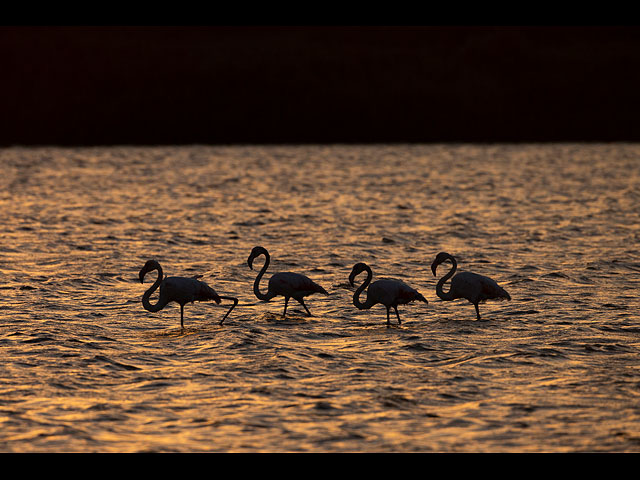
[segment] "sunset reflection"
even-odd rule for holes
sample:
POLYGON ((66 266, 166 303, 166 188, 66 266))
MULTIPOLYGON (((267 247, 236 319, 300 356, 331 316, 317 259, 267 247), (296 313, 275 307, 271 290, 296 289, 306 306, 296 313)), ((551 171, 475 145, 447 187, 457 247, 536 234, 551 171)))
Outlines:
POLYGON ((505 145, 363 146, 7 148, 2 150, 4 200, 2 273, 4 451, 44 451, 232 451, 236 452, 303 451, 633 451, 638 429, 634 391, 636 299, 637 213, 630 207, 640 199, 635 145, 505 145), (218 323, 230 304, 188 303, 183 330, 176 303, 154 314, 144 310, 138 273, 148 258, 157 258, 171 275, 198 278, 240 302, 222 326, 218 323), (431 262, 441 250, 455 253, 461 268, 492 277, 509 291, 512 302, 483 304, 481 323, 466 300, 443 302, 436 297, 431 262), (355 262, 367 262, 375 272, 401 280, 418 289, 430 303, 401 307, 402 324, 387 326, 384 306, 361 311, 354 307, 348 277, 355 262), (251 291, 257 273, 246 264, 253 246, 266 244, 274 259, 265 279, 277 271, 306 273, 328 291, 309 300, 312 317, 293 300, 283 318, 283 299, 262 303, 251 291), (139 180, 153 170, 153 182, 139 180))

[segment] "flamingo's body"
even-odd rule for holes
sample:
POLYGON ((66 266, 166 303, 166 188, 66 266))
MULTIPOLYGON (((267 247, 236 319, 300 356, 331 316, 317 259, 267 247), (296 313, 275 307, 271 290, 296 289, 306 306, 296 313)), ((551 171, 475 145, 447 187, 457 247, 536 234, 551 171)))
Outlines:
POLYGON ((407 304, 415 300, 424 302, 428 304, 428 300, 416 290, 400 280, 390 279, 381 279, 371 283, 373 275, 370 267, 364 263, 358 263, 354 266, 349 278, 350 285, 354 287, 354 281, 356 276, 364 271, 367 271, 367 277, 364 282, 355 292, 353 298, 354 305, 359 309, 369 309, 373 306, 379 303, 384 305, 387 310, 387 326, 390 327, 390 307, 394 308, 399 324, 401 324, 397 306, 401 304, 407 304), (362 292, 368 286, 366 303, 361 302, 359 297, 362 292))
POLYGON ((453 256, 445 252, 439 252, 431 266, 432 271, 435 277, 437 266, 446 260, 450 260, 452 264, 451 270, 442 278, 438 282, 436 288, 436 294, 443 300, 447 301, 462 298, 466 299, 475 306, 477 316, 477 320, 481 320, 478 304, 490 300, 511 300, 510 295, 491 278, 470 272, 460 272, 454 276, 457 268, 457 262, 453 256), (453 276, 450 288, 448 292, 444 292, 443 287, 446 281, 453 276))
POLYGON ((275 274, 269 279, 268 286, 268 290, 266 294, 261 293, 259 287, 259 282, 266 271, 270 263, 270 256, 267 250, 259 246, 255 246, 252 251, 247 261, 250 268, 253 269, 253 260, 260 255, 265 255, 265 263, 255 279, 253 290, 257 298, 263 301, 268 301, 277 296, 284 296, 285 303, 283 316, 286 316, 287 306, 290 298, 293 298, 303 306, 309 316, 312 316, 304 302, 304 297, 317 293, 322 293, 328 296, 328 292, 321 286, 304 275, 291 272, 280 272, 275 274))
POLYGON ((158 270, 158 276, 155 283, 145 292, 142 299, 143 307, 148 311, 153 312, 157 312, 161 310, 170 302, 175 302, 180 305, 181 319, 181 328, 183 328, 184 309, 184 305, 196 301, 213 301, 220 305, 222 299, 232 300, 235 302, 224 316, 220 322, 220 326, 238 302, 238 298, 221 296, 216 293, 214 289, 210 287, 205 283, 194 278, 180 277, 167 277, 163 278, 163 272, 162 268, 158 262, 154 260, 148 260, 139 273, 139 279, 142 284, 146 273, 154 270, 158 270), (160 288, 158 301, 152 305, 149 300, 152 294, 158 287, 160 288))

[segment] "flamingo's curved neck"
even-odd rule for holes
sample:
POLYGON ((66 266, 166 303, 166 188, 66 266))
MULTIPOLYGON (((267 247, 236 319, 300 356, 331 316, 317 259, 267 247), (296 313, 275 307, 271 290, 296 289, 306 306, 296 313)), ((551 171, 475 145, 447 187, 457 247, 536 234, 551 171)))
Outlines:
POLYGON ((263 253, 265 256, 265 262, 262 268, 258 274, 254 282, 253 289, 254 293, 258 299, 263 301, 267 301, 274 297, 269 291, 267 294, 260 293, 259 284, 261 279, 265 273, 270 263, 270 256, 266 249, 263 253))
POLYGON ((367 272, 367 276, 364 282, 358 287, 354 293, 353 298, 353 304, 359 309, 366 309, 371 308, 372 304, 369 298, 369 295, 367 295, 367 299, 365 303, 362 303, 359 298, 361 293, 365 290, 370 283, 372 279, 372 272, 371 268, 367 265, 365 265, 365 271, 367 272))
POLYGON ((153 312, 157 312, 161 310, 165 307, 168 302, 161 296, 155 304, 151 304, 149 300, 151 296, 155 291, 161 284, 163 280, 163 274, 162 267, 158 264, 154 269, 158 271, 158 275, 156 280, 152 286, 144 293, 142 300, 143 307, 148 311, 153 312))
POLYGON ((448 273, 443 277, 439 280, 436 286, 436 292, 437 296, 443 300, 453 300, 454 297, 450 290, 448 292, 444 292, 443 287, 446 282, 453 276, 456 271, 457 267, 457 262, 453 256, 449 256, 448 258, 452 263, 452 267, 448 273))

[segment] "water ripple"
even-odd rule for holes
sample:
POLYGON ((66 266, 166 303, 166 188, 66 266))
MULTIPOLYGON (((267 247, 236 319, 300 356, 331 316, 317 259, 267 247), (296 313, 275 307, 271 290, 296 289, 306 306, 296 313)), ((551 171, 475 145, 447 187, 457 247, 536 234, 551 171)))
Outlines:
POLYGON ((0 250, 0 345, 3 361, 0 377, 0 450, 7 452, 289 452, 442 452, 640 451, 637 381, 640 267, 638 252, 639 148, 636 144, 464 145, 355 145, 32 148, 16 147, 0 149, 0 201, 3 241, 0 250), (137 273, 148 258, 158 259, 168 275, 197 276, 223 294, 238 296, 239 303, 222 327, 218 324, 226 305, 197 303, 185 305, 185 330, 180 329, 180 310, 175 304, 153 314, 142 309, 141 296, 150 283, 140 284, 137 273), (512 294, 512 302, 481 304, 483 321, 477 323, 473 306, 465 300, 438 301, 434 288, 447 267, 434 276, 429 267, 436 253, 445 250, 457 256, 460 268, 493 277, 512 294), (400 306, 401 324, 386 328, 386 309, 356 310, 348 277, 354 263, 362 261, 371 265, 375 277, 398 277, 420 290, 430 303, 400 306), (311 318, 293 301, 284 319, 282 297, 263 304, 252 294, 256 271, 248 269, 246 258, 254 245, 265 245, 273 257, 262 288, 274 272, 291 270, 306 274, 329 290, 330 296, 308 296, 311 318))

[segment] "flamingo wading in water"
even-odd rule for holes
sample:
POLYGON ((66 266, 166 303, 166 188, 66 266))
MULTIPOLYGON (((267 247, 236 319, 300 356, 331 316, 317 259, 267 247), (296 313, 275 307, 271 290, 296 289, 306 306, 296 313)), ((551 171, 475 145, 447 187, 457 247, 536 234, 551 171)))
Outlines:
POLYGON ((266 294, 261 293, 259 287, 259 283, 262 277, 265 273, 270 263, 270 256, 267 250, 261 246, 257 246, 252 249, 247 261, 249 267, 253 270, 253 260, 260 255, 265 255, 265 263, 255 279, 253 290, 258 299, 266 302, 277 296, 285 296, 285 302, 283 316, 286 316, 287 306, 290 298, 293 298, 303 306, 309 316, 312 316, 304 302, 304 297, 316 293, 330 294, 321 286, 304 275, 291 272, 280 272, 275 274, 269 279, 268 286, 268 290, 266 294))
POLYGON ((181 328, 184 328, 183 324, 184 312, 184 304, 196 301, 206 301, 213 300, 219 305, 222 299, 228 300, 232 300, 234 303, 224 316, 220 322, 221 326, 229 314, 238 303, 238 299, 234 297, 221 296, 216 293, 214 289, 210 287, 205 283, 194 278, 178 277, 165 277, 163 280, 163 270, 159 263, 155 260, 148 260, 140 271, 138 276, 142 284, 146 273, 155 270, 159 271, 155 282, 144 294, 142 300, 143 307, 148 311, 153 312, 157 312, 161 310, 170 302, 175 302, 180 305, 181 323, 181 328), (153 293, 159 286, 160 289, 159 294, 159 298, 156 304, 151 304, 149 299, 153 293))
POLYGON ((353 296, 353 303, 359 309, 369 309, 373 306, 379 303, 383 304, 386 308, 387 312, 387 327, 390 327, 390 307, 394 308, 399 324, 401 323, 397 307, 400 304, 407 304, 415 300, 428 304, 427 299, 416 290, 400 280, 390 279, 380 279, 370 284, 373 276, 371 268, 365 263, 355 264, 349 277, 349 282, 353 288, 355 277, 364 271, 367 271, 367 277, 362 285, 358 287, 353 296), (368 286, 366 303, 361 302, 359 297, 362 292, 368 286))
POLYGON ((453 256, 445 252, 440 252, 436 257, 431 266, 432 272, 435 277, 437 266, 447 260, 451 260, 452 268, 448 273, 438 281, 436 288, 436 293, 439 298, 446 301, 454 300, 460 298, 464 298, 474 305, 477 316, 477 320, 481 320, 478 304, 492 299, 499 300, 511 300, 510 295, 491 278, 470 272, 461 272, 454 276, 457 268, 457 261, 453 256), (451 284, 449 291, 445 293, 443 289, 444 283, 452 277, 451 284))

